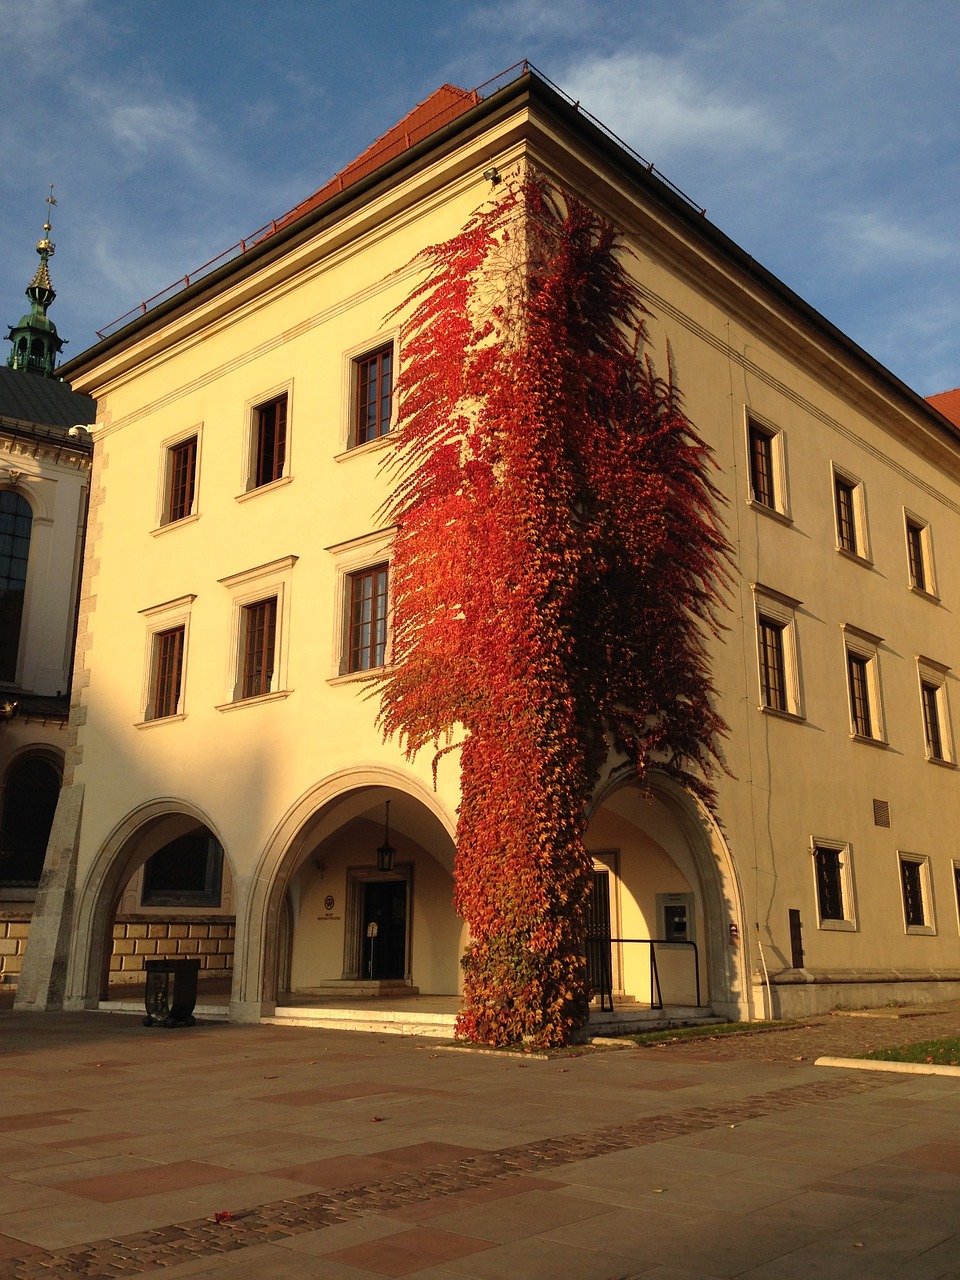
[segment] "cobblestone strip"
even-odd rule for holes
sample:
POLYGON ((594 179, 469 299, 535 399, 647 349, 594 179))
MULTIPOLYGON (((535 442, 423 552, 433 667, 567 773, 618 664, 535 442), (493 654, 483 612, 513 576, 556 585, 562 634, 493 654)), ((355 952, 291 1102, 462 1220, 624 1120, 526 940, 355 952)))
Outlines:
POLYGON ((642 1146, 841 1097, 859 1094, 893 1083, 888 1077, 856 1076, 786 1088, 727 1104, 663 1113, 630 1123, 522 1144, 376 1182, 354 1185, 337 1191, 310 1193, 237 1213, 222 1224, 204 1218, 57 1251, 40 1251, 23 1258, 0 1261, 0 1280, 49 1280, 53 1277, 84 1277, 88 1280, 145 1274, 203 1257, 232 1252, 318 1230, 365 1213, 380 1213, 489 1185, 497 1179, 527 1173, 642 1146))

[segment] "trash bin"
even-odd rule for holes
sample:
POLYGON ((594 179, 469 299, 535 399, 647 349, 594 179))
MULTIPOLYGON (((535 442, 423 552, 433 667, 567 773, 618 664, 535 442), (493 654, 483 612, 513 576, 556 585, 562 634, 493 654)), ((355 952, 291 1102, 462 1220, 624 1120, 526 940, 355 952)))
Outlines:
POLYGON ((143 962, 146 973, 145 1002, 146 1014, 142 1024, 149 1026, 159 1023, 168 1027, 183 1025, 191 1026, 195 1024, 193 1013, 196 1004, 198 976, 200 961, 196 959, 156 959, 143 962))

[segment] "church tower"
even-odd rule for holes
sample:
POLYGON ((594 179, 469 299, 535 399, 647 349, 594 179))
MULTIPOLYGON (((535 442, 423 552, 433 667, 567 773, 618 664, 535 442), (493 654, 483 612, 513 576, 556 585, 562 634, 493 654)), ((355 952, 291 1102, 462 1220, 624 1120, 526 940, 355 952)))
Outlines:
MULTIPOLYGON (((50 238, 51 226, 48 215, 43 228, 44 233, 36 247, 40 263, 25 292, 31 303, 30 312, 22 316, 18 324, 10 327, 7 337, 14 345, 5 364, 11 369, 53 378, 57 357, 64 343, 57 333, 56 326, 47 316, 47 310, 56 297, 50 278, 48 263, 56 248, 50 238)), ((47 199, 48 207, 57 203, 51 192, 47 199)))

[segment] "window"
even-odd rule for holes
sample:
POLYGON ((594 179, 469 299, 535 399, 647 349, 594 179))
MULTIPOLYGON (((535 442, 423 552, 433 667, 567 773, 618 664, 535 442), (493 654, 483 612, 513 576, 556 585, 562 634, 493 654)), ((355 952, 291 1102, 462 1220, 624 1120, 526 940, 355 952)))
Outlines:
POLYGON ((241 617, 241 643, 242 665, 239 682, 239 697, 244 699, 263 695, 271 691, 274 672, 277 610, 277 601, 275 596, 243 607, 241 617))
POLYGON ((912 589, 927 596, 935 597, 936 593, 933 569, 931 538, 929 525, 905 511, 905 525, 908 577, 909 584, 912 589))
POLYGON ((953 872, 956 904, 958 919, 958 926, 960 926, 960 863, 953 862, 953 872))
POLYGON ((0 883, 7 889, 33 890, 37 885, 42 873, 47 845, 58 800, 61 778, 59 769, 49 760, 39 756, 22 757, 13 764, 6 775, 3 791, 3 811, 0 826, 0 883))
POLYGON ((784 441, 782 432, 758 420, 751 414, 747 420, 748 471, 751 503, 769 513, 775 513, 784 516, 788 516, 788 509, 785 476, 784 441))
POLYGON ((924 746, 927 759, 941 764, 953 762, 954 757, 947 696, 946 680, 949 668, 928 658, 918 658, 921 712, 924 735, 924 746))
POLYGON ((392 343, 376 351, 354 360, 354 419, 353 445, 362 445, 386 435, 390 431, 392 404, 394 352, 392 343))
POLYGON ((174 523, 192 514, 195 493, 197 450, 198 439, 195 435, 170 448, 169 453, 169 484, 166 523, 174 523))
POLYGON ((251 487, 257 488, 271 483, 283 477, 286 454, 288 400, 287 393, 278 396, 255 407, 253 468, 251 487))
POLYGON ((786 676, 784 660, 783 624, 762 615, 759 619, 759 630, 761 689, 762 702, 765 707, 781 711, 787 711, 786 687, 786 676))
POLYGON ((205 826, 174 839, 151 856, 145 864, 141 902, 144 906, 220 907, 221 900, 223 849, 205 826))
POLYGON ((800 602, 759 584, 753 584, 757 613, 757 638, 759 673, 760 705, 763 710, 795 716, 802 715, 796 633, 795 612, 800 602))
POLYGON ((147 621, 145 672, 142 699, 143 717, 137 727, 142 729, 159 722, 182 718, 184 714, 184 683, 191 611, 196 596, 191 594, 140 611, 147 621))
POLYGON ((859 737, 873 737, 873 726, 870 702, 868 660, 857 654, 848 652, 847 656, 853 730, 859 737))
POLYGON ((17 675, 21 628, 32 527, 32 510, 25 498, 11 489, 0 491, 0 681, 15 682, 17 675))
POLYGON ((834 488, 837 549, 861 559, 867 559, 867 544, 863 487, 861 482, 834 470, 834 488))
POLYGON ((881 638, 844 624, 846 673, 849 699, 850 731, 855 738, 884 745, 884 729, 881 710, 878 650, 881 638))
POLYGON ((899 866, 905 927, 907 932, 931 934, 935 932, 933 917, 929 873, 929 860, 918 855, 899 853, 899 866))
POLYGON ((813 860, 819 923, 819 928, 827 930, 856 929, 856 922, 853 909, 853 889, 850 847, 847 843, 816 839, 813 843, 813 860))
POLYGON ((388 565, 379 566, 349 576, 349 605, 347 670, 352 673, 374 669, 384 665, 386 650, 388 611, 388 565))
POLYGON ((219 581, 233 596, 233 612, 230 669, 232 677, 227 689, 227 701, 218 706, 218 710, 226 711, 245 705, 255 699, 288 697, 291 691, 286 687, 287 655, 289 636, 290 579, 297 557, 289 556, 224 578, 219 581))
POLYGON ((181 625, 169 630, 159 632, 154 635, 155 662, 154 667, 154 691, 152 703, 152 718, 159 719, 174 716, 178 713, 181 690, 185 633, 185 626, 181 625))

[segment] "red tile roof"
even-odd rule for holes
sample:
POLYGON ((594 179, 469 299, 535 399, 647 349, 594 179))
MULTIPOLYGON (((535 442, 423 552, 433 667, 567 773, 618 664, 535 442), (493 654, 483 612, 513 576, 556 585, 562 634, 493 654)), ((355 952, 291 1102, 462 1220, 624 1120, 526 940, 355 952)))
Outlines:
POLYGON ((466 91, 446 83, 416 106, 399 122, 373 143, 368 148, 317 191, 277 221, 273 230, 279 230, 320 205, 332 196, 346 188, 462 114, 482 100, 476 90, 466 91))
POLYGON ((945 417, 960 428, 960 387, 941 393, 927 397, 927 401, 945 417))

